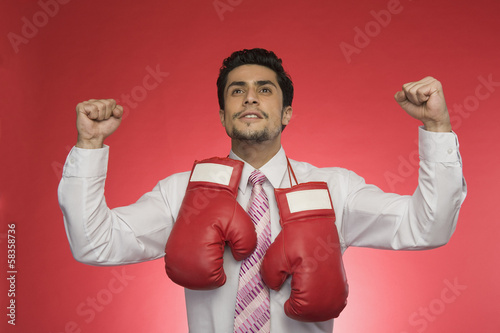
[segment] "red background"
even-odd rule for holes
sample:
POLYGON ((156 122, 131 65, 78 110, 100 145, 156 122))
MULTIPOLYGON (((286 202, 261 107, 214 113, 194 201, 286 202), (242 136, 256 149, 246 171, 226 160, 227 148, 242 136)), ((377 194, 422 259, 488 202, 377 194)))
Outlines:
POLYGON ((424 252, 398 252, 351 248, 344 255, 350 286, 349 304, 336 322, 335 333, 492 332, 500 332, 499 301, 500 293, 498 195, 500 75, 499 1, 412 0, 312 1, 219 0, 227 7, 219 16, 212 1, 70 1, 55 7, 53 1, 3 0, 0 5, 0 91, 1 105, 0 128, 1 179, 0 196, 0 262, 1 266, 0 305, 2 332, 187 332, 183 289, 170 282, 164 273, 162 260, 123 267, 92 267, 78 263, 71 257, 56 193, 65 157, 76 141, 75 104, 91 98, 115 98, 123 101, 122 94, 135 94, 136 106, 129 107, 119 130, 106 141, 112 148, 106 193, 109 206, 129 205, 169 174, 190 169, 194 159, 227 154, 230 144, 219 121, 215 82, 222 59, 235 50, 254 47, 272 48, 283 60, 295 83, 294 115, 282 141, 289 157, 321 166, 338 166, 349 168, 388 191, 411 195, 416 185, 417 174, 414 162, 418 122, 405 114, 392 99, 403 83, 431 75, 442 81, 454 129, 459 136, 469 192, 460 214, 458 227, 448 246, 424 252), (16 326, 7 325, 8 288, 6 273, 8 224, 16 224, 16 326), (170 73, 152 90, 144 90, 143 83, 148 67, 170 73), (379 24, 374 17, 389 6, 394 13, 379 24), (340 45, 358 46, 356 51, 346 58, 340 45), (479 77, 497 82, 496 86, 483 87, 479 77), (453 293, 445 281, 463 286, 453 293), (119 283, 114 274, 125 274, 129 279, 119 283), (43 13, 43 3, 52 4, 47 15, 43 13), (363 40, 358 31, 367 29, 368 37, 363 40), (24 26, 35 23, 36 32, 24 26), (96 298, 97 306, 92 311, 91 300, 96 298))

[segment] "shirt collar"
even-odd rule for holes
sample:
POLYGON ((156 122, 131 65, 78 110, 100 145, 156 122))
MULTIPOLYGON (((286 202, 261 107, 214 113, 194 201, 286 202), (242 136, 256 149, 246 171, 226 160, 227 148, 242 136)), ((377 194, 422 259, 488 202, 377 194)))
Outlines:
MULTIPOLYGON (((263 166, 259 170, 263 173, 274 188, 279 188, 281 184, 282 180, 285 175, 287 168, 287 160, 285 152, 282 146, 279 151, 263 166)), ((245 161, 238 156, 231 150, 229 157, 233 159, 243 161, 244 165, 240 181, 239 188, 244 194, 247 188, 248 180, 251 174, 255 169, 255 168, 245 161)))

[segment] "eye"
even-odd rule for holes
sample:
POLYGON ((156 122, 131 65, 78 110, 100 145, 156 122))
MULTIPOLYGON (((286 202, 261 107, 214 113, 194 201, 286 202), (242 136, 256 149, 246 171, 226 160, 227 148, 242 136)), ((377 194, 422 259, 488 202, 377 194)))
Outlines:
POLYGON ((231 94, 239 94, 243 93, 243 90, 241 89, 235 89, 233 90, 232 90, 231 94))
POLYGON ((266 87, 263 88, 262 87, 260 91, 263 93, 271 93, 271 89, 270 89, 266 87))

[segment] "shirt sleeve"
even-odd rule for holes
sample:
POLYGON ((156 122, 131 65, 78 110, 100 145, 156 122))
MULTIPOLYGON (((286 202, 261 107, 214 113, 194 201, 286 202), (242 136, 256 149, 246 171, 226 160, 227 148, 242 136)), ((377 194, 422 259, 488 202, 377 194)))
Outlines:
POLYGON ((455 230, 460 208, 465 198, 467 190, 466 185, 462 172, 462 163, 457 136, 453 132, 445 133, 429 132, 420 127, 419 132, 419 153, 420 157, 418 185, 416 190, 412 196, 402 196, 391 193, 385 193, 376 186, 366 184, 362 178, 351 172, 349 178, 349 194, 345 202, 342 232, 347 246, 367 247, 380 249, 411 250, 417 250, 437 247, 446 244, 455 230))
POLYGON ((161 183, 158 183, 152 191, 144 195, 135 203, 129 206, 112 209, 108 208, 104 195, 104 191, 109 151, 109 146, 101 149, 82 149, 74 147, 69 154, 66 160, 58 190, 59 205, 63 213, 65 226, 72 253, 76 260, 90 265, 115 265, 135 263, 162 257, 164 253, 164 248, 174 220, 161 183))

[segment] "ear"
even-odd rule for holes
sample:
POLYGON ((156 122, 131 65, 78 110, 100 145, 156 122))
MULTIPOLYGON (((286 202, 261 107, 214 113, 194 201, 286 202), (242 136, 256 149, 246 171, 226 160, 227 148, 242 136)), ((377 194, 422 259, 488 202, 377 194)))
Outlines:
POLYGON ((284 108, 282 114, 282 125, 288 125, 288 124, 290 121, 292 116, 293 110, 291 106, 288 106, 284 108))
POLYGON ((220 120, 222 125, 225 126, 225 111, 222 109, 220 109, 219 112, 220 120))

